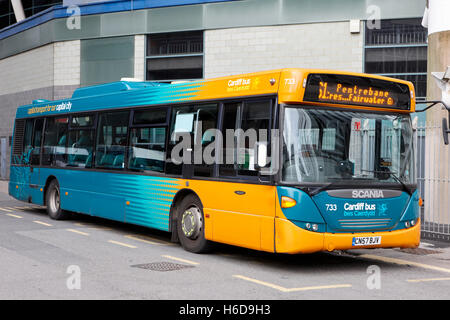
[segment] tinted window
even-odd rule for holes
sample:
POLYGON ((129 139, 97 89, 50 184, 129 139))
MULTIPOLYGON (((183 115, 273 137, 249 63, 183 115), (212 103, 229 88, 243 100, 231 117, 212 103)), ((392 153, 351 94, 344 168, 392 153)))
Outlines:
MULTIPOLYGON (((168 156, 177 159, 168 159, 168 173, 181 174, 182 169, 182 165, 176 164, 173 160, 180 162, 184 159, 183 164, 192 167, 188 168, 193 172, 183 173, 188 175, 205 176, 212 176, 214 164, 203 156, 206 147, 214 142, 214 135, 212 134, 217 127, 217 104, 210 104, 199 106, 186 106, 174 108, 172 113, 171 128, 169 147, 170 148, 168 156), (180 142, 185 146, 181 150, 175 146, 180 142)), ((208 158, 215 157, 213 154, 208 158)))
POLYGON ((224 118, 222 128, 222 134, 224 138, 222 158, 223 164, 219 165, 219 175, 229 176, 244 175, 256 176, 258 172, 255 166, 255 142, 267 143, 268 156, 270 157, 270 138, 271 100, 250 102, 224 104, 224 118))
POLYGON ((24 140, 24 153, 27 154, 32 148, 32 141, 33 133, 34 119, 27 119, 26 122, 24 140))
POLYGON ((100 114, 99 123, 97 134, 97 143, 95 161, 96 166, 101 168, 120 169, 125 169, 125 157, 127 142, 127 132, 129 117, 129 112, 117 112, 113 113, 100 114))
POLYGON ((69 132, 68 143, 68 157, 67 164, 68 166, 83 167, 87 168, 92 167, 92 163, 94 142, 94 130, 85 129, 77 130, 72 130, 69 132))
POLYGON ((84 115, 82 116, 78 116, 72 117, 71 123, 71 127, 92 127, 94 124, 94 116, 92 115, 84 115))
POLYGON ((166 127, 152 127, 150 128, 131 128, 129 156, 129 169, 143 171, 153 171, 164 172, 165 154, 166 127))
POLYGON ((33 141, 31 155, 31 164, 34 165, 39 165, 40 163, 40 156, 42 139, 42 135, 44 123, 44 119, 40 118, 42 119, 35 119, 34 123, 33 136, 33 141))
POLYGON ((166 123, 167 113, 167 109, 163 110, 144 110, 136 111, 134 112, 134 116, 133 123, 136 124, 150 124, 148 125, 157 124, 162 124, 166 123))
POLYGON ((42 164, 47 165, 64 166, 67 160, 66 155, 66 146, 68 130, 68 119, 66 116, 61 118, 47 118, 46 123, 44 135, 43 149, 42 156, 42 164))

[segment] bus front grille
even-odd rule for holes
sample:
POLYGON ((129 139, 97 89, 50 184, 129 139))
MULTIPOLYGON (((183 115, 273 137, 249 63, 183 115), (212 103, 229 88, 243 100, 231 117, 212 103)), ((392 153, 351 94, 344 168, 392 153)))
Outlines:
POLYGON ((378 219, 346 219, 338 220, 340 228, 348 230, 363 230, 378 229, 382 229, 388 227, 391 223, 391 218, 380 218, 378 219))

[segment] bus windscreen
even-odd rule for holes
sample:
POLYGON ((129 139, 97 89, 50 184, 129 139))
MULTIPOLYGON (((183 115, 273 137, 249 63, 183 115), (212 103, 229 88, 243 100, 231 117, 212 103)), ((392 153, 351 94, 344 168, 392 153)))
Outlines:
POLYGON ((410 90, 408 85, 396 82, 366 77, 334 74, 310 74, 308 77, 305 90, 304 101, 348 105, 353 105, 406 110, 410 110, 411 106, 411 101, 410 90))

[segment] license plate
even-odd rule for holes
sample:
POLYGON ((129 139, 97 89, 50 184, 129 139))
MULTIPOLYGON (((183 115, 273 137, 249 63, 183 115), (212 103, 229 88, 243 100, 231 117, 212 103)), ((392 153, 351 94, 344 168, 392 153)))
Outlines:
POLYGON ((381 236, 370 236, 368 237, 353 237, 352 242, 352 246, 360 246, 373 245, 377 245, 381 244, 381 236))

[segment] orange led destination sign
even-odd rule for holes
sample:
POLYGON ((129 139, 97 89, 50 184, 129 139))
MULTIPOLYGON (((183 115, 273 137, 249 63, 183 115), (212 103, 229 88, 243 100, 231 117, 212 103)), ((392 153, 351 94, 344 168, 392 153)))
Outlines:
POLYGON ((304 101, 318 102, 334 104, 367 106, 407 110, 410 109, 410 96, 409 87, 405 84, 389 81, 371 78, 356 76, 328 74, 310 74, 308 78, 305 92, 304 101))
POLYGON ((389 91, 376 90, 371 87, 367 88, 361 88, 356 85, 352 86, 347 86, 340 83, 329 84, 328 82, 319 82, 320 87, 318 99, 322 101, 337 102, 344 102, 342 103, 350 102, 360 104, 366 104, 390 107, 394 105, 394 100, 389 91))

